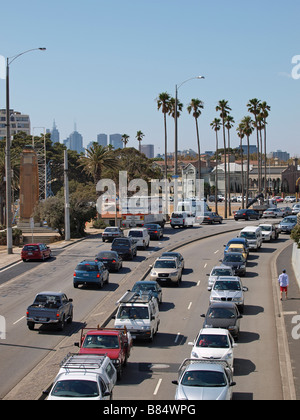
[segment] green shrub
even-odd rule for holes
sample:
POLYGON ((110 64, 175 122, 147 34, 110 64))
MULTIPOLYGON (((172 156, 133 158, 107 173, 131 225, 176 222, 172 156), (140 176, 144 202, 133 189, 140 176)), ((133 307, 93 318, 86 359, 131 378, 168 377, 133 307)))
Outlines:
POLYGON ((291 238, 296 242, 299 249, 300 249, 300 225, 296 225, 294 229, 292 230, 291 234, 291 238))
POLYGON ((97 219, 93 221, 93 228, 98 229, 105 229, 108 225, 101 219, 97 219))

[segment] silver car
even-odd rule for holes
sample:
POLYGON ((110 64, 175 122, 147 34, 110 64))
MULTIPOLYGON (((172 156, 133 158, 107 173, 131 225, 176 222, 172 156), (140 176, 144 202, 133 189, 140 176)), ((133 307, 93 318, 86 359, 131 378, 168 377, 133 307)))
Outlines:
POLYGON ((234 276, 235 274, 233 268, 228 266, 223 265, 221 266, 214 266, 210 274, 207 274, 208 278, 208 287, 212 287, 217 279, 221 276, 234 276))
POLYGON ((223 302, 232 302, 236 304, 240 312, 243 313, 244 309, 244 292, 248 291, 248 287, 243 287, 240 277, 219 277, 214 284, 212 288, 208 286, 208 290, 211 291, 210 299, 210 303, 223 302))
POLYGON ((165 258, 167 257, 161 257, 163 258, 158 258, 155 262, 150 274, 150 281, 156 281, 161 284, 162 283, 169 283, 178 286, 181 281, 182 277, 182 267, 179 263, 177 258, 173 257, 165 258))
POLYGON ((179 369, 178 380, 171 382, 177 385, 175 400, 232 400, 232 387, 237 384, 233 380, 233 374, 232 370, 226 361, 219 361, 213 360, 201 361, 193 359, 185 359, 179 369))

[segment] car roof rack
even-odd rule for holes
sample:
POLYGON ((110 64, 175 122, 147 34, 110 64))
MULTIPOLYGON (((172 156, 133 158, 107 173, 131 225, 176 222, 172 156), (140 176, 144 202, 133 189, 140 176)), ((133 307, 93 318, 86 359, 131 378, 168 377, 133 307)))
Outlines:
POLYGON ((88 370, 99 369, 102 365, 107 355, 107 354, 103 355, 91 354, 80 354, 68 353, 66 357, 62 361, 60 364, 61 368, 78 370, 80 369, 84 370, 88 370))
POLYGON ((125 303, 148 303, 153 298, 153 294, 152 291, 143 291, 141 290, 140 292, 136 292, 128 291, 118 300, 116 304, 125 303))
POLYGON ((194 364, 216 364, 221 365, 225 368, 227 369, 231 369, 231 368, 227 360, 221 359, 195 359, 187 358, 182 362, 178 370, 179 373, 189 365, 194 364))

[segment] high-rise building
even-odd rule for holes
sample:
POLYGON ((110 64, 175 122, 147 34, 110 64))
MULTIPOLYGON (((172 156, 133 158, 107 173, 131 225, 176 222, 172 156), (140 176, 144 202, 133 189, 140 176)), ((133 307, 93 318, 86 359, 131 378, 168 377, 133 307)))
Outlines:
POLYGON ((102 133, 97 135, 97 141, 99 145, 104 146, 104 147, 108 145, 108 138, 107 134, 102 133))
POLYGON ((154 145, 152 144, 142 144, 141 147, 141 153, 145 154, 147 158, 154 158, 154 145))
POLYGON ((51 131, 51 139, 52 143, 59 143, 60 137, 60 135, 56 125, 55 120, 53 122, 53 127, 51 131))
POLYGON ((120 134, 111 134, 109 137, 109 144, 115 149, 122 149, 123 147, 122 135, 120 134))
MULTIPOLYGON (((11 127, 10 125, 11 131, 10 129, 11 136, 13 136, 18 133, 21 132, 25 132, 27 136, 31 134, 31 128, 29 115, 23 114, 20 112, 15 111, 11 109, 10 112, 10 121, 11 127)), ((0 112, 0 140, 3 140, 6 136, 6 109, 1 109, 0 112)))
POLYGON ((66 140, 63 141, 63 142, 66 146, 68 149, 77 151, 79 154, 83 152, 84 152, 83 142, 83 138, 81 134, 76 130, 76 126, 75 129, 66 140))

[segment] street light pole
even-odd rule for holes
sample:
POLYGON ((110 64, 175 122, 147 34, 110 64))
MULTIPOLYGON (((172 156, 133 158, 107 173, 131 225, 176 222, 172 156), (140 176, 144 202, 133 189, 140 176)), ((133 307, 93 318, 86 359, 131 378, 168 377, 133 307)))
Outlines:
POLYGON ((11 201, 11 159, 10 150, 11 144, 10 121, 10 108, 9 85, 9 67, 12 62, 19 57, 24 54, 32 51, 39 50, 43 51, 47 48, 35 48, 23 52, 17 55, 12 57, 8 57, 6 61, 6 152, 5 156, 6 166, 6 220, 7 242, 7 254, 13 254, 12 245, 12 224, 11 201))
POLYGON ((179 86, 175 85, 175 154, 174 171, 174 175, 177 176, 178 168, 178 121, 177 123, 178 115, 178 89, 185 83, 191 80, 198 79, 205 79, 205 77, 203 76, 197 76, 188 79, 181 83, 179 86))

